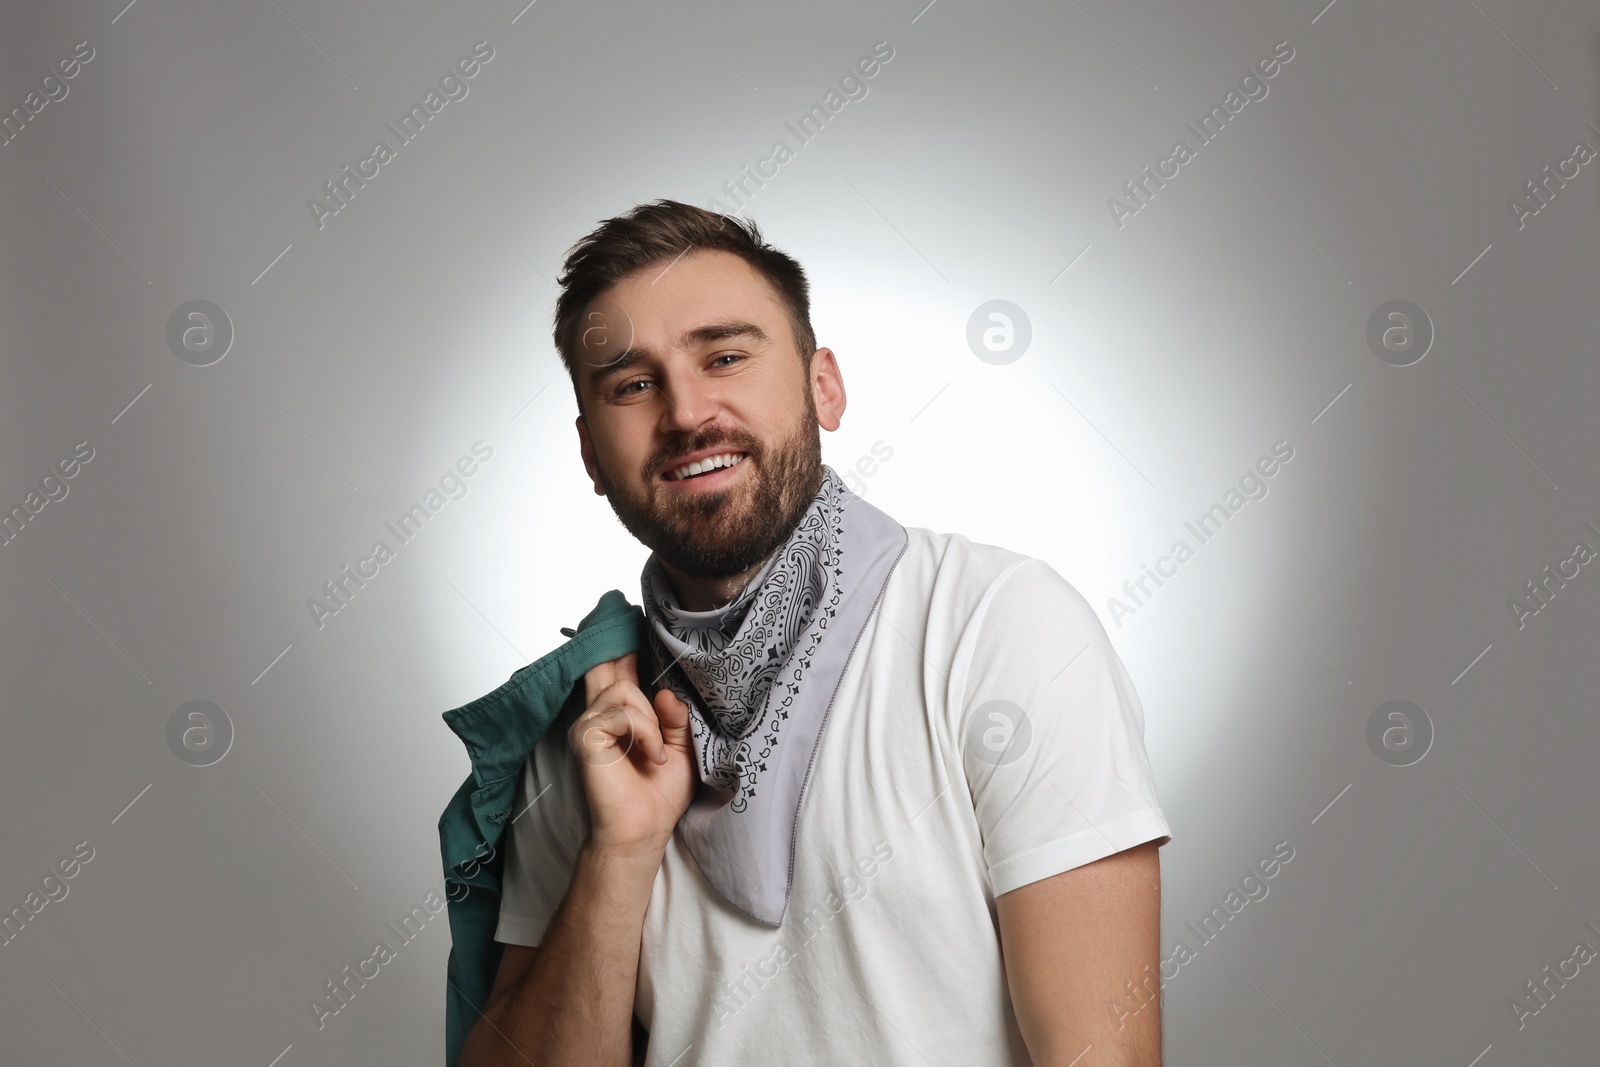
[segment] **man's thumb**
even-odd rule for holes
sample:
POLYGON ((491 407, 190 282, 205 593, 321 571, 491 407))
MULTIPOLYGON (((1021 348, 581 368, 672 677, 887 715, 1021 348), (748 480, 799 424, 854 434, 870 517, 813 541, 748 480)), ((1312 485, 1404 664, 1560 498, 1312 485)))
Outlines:
POLYGON ((657 692, 654 702, 663 734, 663 741, 670 743, 684 743, 688 730, 689 708, 670 687, 664 686, 657 692))

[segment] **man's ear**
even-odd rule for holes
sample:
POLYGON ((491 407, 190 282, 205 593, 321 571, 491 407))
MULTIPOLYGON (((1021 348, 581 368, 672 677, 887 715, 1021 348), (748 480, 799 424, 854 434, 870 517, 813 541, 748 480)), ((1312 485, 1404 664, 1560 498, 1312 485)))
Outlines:
POLYGON ((834 431, 839 427, 846 404, 845 387, 832 349, 818 348, 813 357, 808 388, 812 389, 819 425, 830 432, 834 431))
POLYGON ((589 480, 595 484, 595 496, 605 496, 605 489, 600 483, 600 465, 595 458, 595 439, 589 436, 589 425, 584 420, 584 416, 578 416, 578 450, 584 460, 584 468, 589 474, 589 480))

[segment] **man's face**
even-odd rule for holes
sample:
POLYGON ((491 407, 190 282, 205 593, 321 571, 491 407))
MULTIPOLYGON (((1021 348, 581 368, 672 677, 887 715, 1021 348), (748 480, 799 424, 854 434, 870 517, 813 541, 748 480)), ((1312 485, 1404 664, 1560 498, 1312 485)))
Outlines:
POLYGON ((588 306, 582 324, 578 385, 586 414, 577 419, 585 467, 627 530, 666 563, 691 576, 713 578, 740 574, 770 556, 788 537, 820 487, 822 475, 819 424, 834 429, 843 406, 842 385, 835 396, 828 375, 838 376, 832 353, 820 348, 813 362, 814 375, 808 376, 793 342, 788 313, 766 280, 739 257, 720 251, 698 251, 641 269, 610 287, 588 306), (732 466, 679 478, 678 467, 708 451, 741 456, 732 466), (827 409, 819 415, 815 388, 827 409))

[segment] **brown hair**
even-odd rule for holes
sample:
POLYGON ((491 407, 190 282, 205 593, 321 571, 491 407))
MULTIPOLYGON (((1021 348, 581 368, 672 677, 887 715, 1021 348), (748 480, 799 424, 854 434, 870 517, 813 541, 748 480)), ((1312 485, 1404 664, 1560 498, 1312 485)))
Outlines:
POLYGON ((792 336, 807 376, 817 346, 809 318, 809 290, 803 269, 795 259, 764 241, 754 220, 721 214, 670 199, 660 199, 605 221, 569 249, 557 284, 562 288, 554 312, 554 343, 571 379, 581 413, 582 405, 577 379, 581 350, 579 343, 581 321, 586 307, 608 287, 642 267, 674 261, 688 249, 721 250, 739 256, 767 280, 789 312, 792 336))

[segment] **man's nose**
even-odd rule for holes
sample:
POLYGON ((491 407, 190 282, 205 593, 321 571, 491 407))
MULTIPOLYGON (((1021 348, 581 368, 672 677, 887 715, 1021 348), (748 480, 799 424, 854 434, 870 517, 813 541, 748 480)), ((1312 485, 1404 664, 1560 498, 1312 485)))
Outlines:
POLYGON ((683 432, 692 432, 718 415, 722 406, 722 384, 688 372, 674 372, 663 377, 662 396, 666 403, 662 416, 664 429, 683 432))

